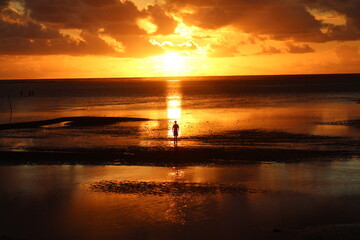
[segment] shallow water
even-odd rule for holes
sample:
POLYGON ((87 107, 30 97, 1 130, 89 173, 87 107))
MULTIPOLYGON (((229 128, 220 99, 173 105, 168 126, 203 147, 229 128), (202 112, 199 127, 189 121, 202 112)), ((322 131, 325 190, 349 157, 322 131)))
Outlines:
POLYGON ((355 224, 360 222, 360 210, 358 203, 360 196, 360 163, 358 158, 351 161, 340 162, 285 164, 268 164, 246 165, 234 167, 191 167, 181 168, 114 166, 83 166, 79 165, 49 166, 0 166, 0 235, 24 239, 104 239, 232 239, 236 238, 249 239, 293 239, 305 232, 310 227, 324 226, 338 224, 355 224), (127 194, 96 192, 91 189, 91 184, 102 180, 127 181, 183 182, 217 184, 241 184, 252 190, 246 193, 230 194, 223 193, 211 194, 191 192, 184 194, 144 195, 140 192, 136 194, 127 194))
POLYGON ((360 112, 358 75, 327 75, 323 76, 265 76, 249 78, 225 77, 214 79, 201 78, 196 81, 188 79, 157 80, 116 80, 110 79, 51 81, 44 80, 30 81, 0 81, 0 119, 1 123, 41 120, 59 117, 80 116, 149 117, 154 120, 137 123, 122 123, 113 125, 77 128, 68 128, 61 124, 32 129, 0 131, 0 148, 14 151, 30 151, 35 149, 96 148, 115 148, 121 146, 167 147, 173 145, 171 127, 176 119, 180 124, 180 147, 200 147, 206 145, 211 145, 210 141, 203 141, 207 136, 210 140, 213 135, 224 135, 226 140, 217 142, 216 147, 222 144, 225 148, 230 141, 226 141, 227 132, 258 129, 265 131, 280 131, 300 134, 359 138, 360 130, 354 127, 335 125, 324 125, 318 123, 360 119, 360 112), (12 103, 13 113, 9 114, 8 94, 12 103), (34 97, 26 95, 29 90, 35 91, 34 97))
POLYGON ((72 81, 24 81, 0 82, 0 123, 29 121, 72 116, 150 117, 151 121, 121 123, 103 126, 70 128, 62 124, 52 125, 36 128, 4 130, 0 131, 0 150, 25 151, 37 151, 83 149, 118 149, 130 146, 147 147, 172 147, 170 126, 176 119, 180 124, 180 136, 179 147, 219 147, 219 149, 249 147, 336 150, 351 149, 354 154, 343 157, 339 154, 336 161, 254 164, 223 167, 196 167, 96 166, 72 165, 48 166, 0 166, 0 235, 23 239, 105 239, 298 239, 312 227, 329 227, 342 225, 357 227, 360 222, 360 164, 358 152, 359 128, 342 125, 325 125, 320 123, 360 119, 358 76, 339 75, 335 76, 308 76, 266 77, 251 79, 233 79, 229 78, 173 81, 114 80, 72 81), (239 184, 246 187, 247 191, 230 194, 221 192, 211 193, 192 191, 182 194, 171 192, 161 195, 138 192, 131 194, 97 192, 90 188, 92 184, 103 180, 138 183, 143 181, 161 184, 170 182, 207 184, 211 186, 239 184), (11 100, 14 114, 9 115, 8 94, 11 100), (32 89, 36 96, 29 96, 25 93, 32 89))

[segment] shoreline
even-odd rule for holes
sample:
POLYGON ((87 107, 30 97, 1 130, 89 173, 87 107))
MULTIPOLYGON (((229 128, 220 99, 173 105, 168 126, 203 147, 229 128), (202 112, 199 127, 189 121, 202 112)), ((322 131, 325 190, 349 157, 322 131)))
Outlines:
POLYGON ((228 165, 254 164, 274 162, 275 163, 293 163, 311 161, 330 161, 350 159, 354 156, 359 156, 358 152, 334 150, 335 151, 307 150, 285 149, 244 148, 236 149, 221 149, 213 147, 201 148, 187 148, 183 147, 173 148, 157 148, 135 147, 111 149, 98 149, 56 150, 18 152, 10 151, 0 151, 0 166, 15 165, 122 165, 127 166, 131 165, 136 166, 192 166, 215 165, 223 166, 228 165))
MULTIPOLYGON (((358 138, 335 137, 316 135, 300 134, 278 131, 271 131, 255 129, 227 131, 210 135, 191 136, 188 140, 195 140, 210 146, 159 146, 153 147, 130 145, 115 147, 72 147, 68 144, 61 148, 53 147, 44 147, 39 146, 22 151, 9 150, 0 150, 0 166, 9 165, 30 165, 34 164, 59 165, 67 164, 74 165, 78 164, 89 165, 123 165, 146 166, 187 166, 255 164, 267 162, 288 163, 311 161, 329 161, 359 158, 358 138)), ((144 118, 118 117, 98 117, 80 116, 78 117, 64 117, 38 121, 24 122, 5 124, 0 124, 0 130, 10 130, 38 128, 44 126, 62 123, 64 128, 79 129, 83 127, 96 127, 115 124, 122 122, 133 122, 148 121, 152 119, 144 118)), ((360 120, 351 120, 347 121, 322 123, 328 125, 346 125, 358 127, 360 120)), ((132 133, 125 132, 127 136, 132 133)))

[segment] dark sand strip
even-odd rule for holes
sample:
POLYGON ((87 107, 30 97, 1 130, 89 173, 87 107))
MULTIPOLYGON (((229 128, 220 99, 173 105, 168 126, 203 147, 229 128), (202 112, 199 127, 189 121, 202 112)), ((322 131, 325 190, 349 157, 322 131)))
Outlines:
POLYGON ((5 124, 0 124, 0 130, 14 129, 29 128, 37 128, 42 126, 56 124, 66 122, 65 126, 73 127, 96 126, 109 125, 114 124, 119 122, 142 121, 147 121, 151 119, 141 118, 118 117, 89 117, 83 116, 81 117, 65 117, 46 120, 26 122, 15 123, 5 124))
POLYGON ((358 156, 360 152, 335 150, 333 151, 309 150, 285 149, 263 148, 240 148, 232 149, 211 147, 205 148, 157 148, 135 147, 120 149, 98 149, 86 150, 80 149, 76 150, 50 151, 38 151, 22 152, 0 151, 0 165, 42 164, 72 164, 103 165, 107 164, 114 165, 135 165, 158 166, 184 166, 207 165, 232 165, 248 163, 275 162, 289 162, 314 161, 346 160, 354 156, 358 156))
POLYGON ((360 119, 355 119, 351 120, 342 121, 332 122, 319 122, 316 124, 321 125, 330 125, 347 126, 354 127, 356 128, 360 128, 360 119))
POLYGON ((341 144, 346 143, 346 145, 352 142, 358 142, 351 138, 331 136, 326 136, 292 133, 279 131, 275 131, 255 129, 248 129, 250 130, 227 131, 227 132, 210 135, 195 136, 193 139, 208 143, 225 142, 227 145, 233 143, 237 145, 241 145, 250 144, 272 145, 275 143, 300 143, 323 144, 328 144, 334 142, 337 144, 341 144))
POLYGON ((148 195, 160 195, 169 194, 173 195, 190 194, 209 194, 226 193, 233 194, 246 193, 250 192, 246 186, 238 184, 227 184, 229 185, 221 184, 200 183, 182 182, 154 182, 132 181, 106 181, 105 180, 91 184, 91 188, 95 191, 111 193, 131 194, 148 195))

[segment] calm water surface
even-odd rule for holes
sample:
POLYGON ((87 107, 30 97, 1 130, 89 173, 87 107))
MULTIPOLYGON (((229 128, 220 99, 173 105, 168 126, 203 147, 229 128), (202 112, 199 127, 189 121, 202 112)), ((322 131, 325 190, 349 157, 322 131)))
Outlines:
POLYGON ((297 236, 310 227, 338 224, 355 224, 360 222, 360 208, 358 204, 360 197, 360 168, 358 158, 352 161, 319 163, 283 164, 264 164, 233 167, 195 167, 177 168, 155 167, 97 166, 0 166, 0 234, 27 239, 195 239, 232 239, 236 238, 249 239, 286 239, 297 236), (93 192, 89 184, 102 180, 130 181, 185 182, 224 184, 243 184, 252 189, 251 193, 229 194, 202 194, 197 193, 152 195, 93 192), (273 233, 274 228, 281 229, 280 233, 273 233))
POLYGON ((360 91, 358 75, 327 75, 323 76, 279 76, 243 77, 202 78, 195 80, 189 79, 155 80, 133 80, 109 79, 52 81, 48 80, 26 81, 0 81, 0 119, 1 123, 41 120, 59 117, 80 116, 148 117, 153 120, 137 123, 124 123, 112 125, 72 129, 67 128, 62 124, 46 126, 36 129, 0 131, 0 146, 4 149, 23 151, 36 149, 75 148, 115 148, 121 146, 171 146, 171 126, 176 119, 180 124, 180 139, 179 146, 191 146, 198 147, 206 144, 198 138, 220 134, 225 135, 232 131, 258 129, 268 131, 281 131, 293 133, 330 136, 360 137, 360 130, 352 127, 335 125, 323 125, 318 123, 360 119, 360 91), (9 114, 8 95, 12 104, 13 114, 9 114), (34 96, 28 96, 28 91, 34 91, 34 96))
MULTIPOLYGON (((360 223, 360 162, 357 154, 350 158, 320 162, 289 164, 260 164, 224 167, 187 167, 181 168, 114 166, 0 166, 0 235, 23 239, 105 239, 295 239, 312 227, 345 224, 350 227, 360 223), (220 193, 212 194, 195 193, 154 195, 144 194, 126 194, 95 192, 89 187, 92 183, 104 180, 129 181, 182 182, 218 184, 242 184, 251 189, 249 193, 231 194, 220 193)), ((243 141, 229 142, 233 133, 252 130, 265 131, 277 137, 276 132, 334 137, 346 137, 354 149, 360 134, 359 128, 340 125, 325 125, 320 123, 360 119, 360 88, 358 75, 337 75, 333 76, 299 76, 205 79, 194 81, 190 79, 174 79, 165 81, 121 80, 15 81, 0 81, 0 123, 30 121, 73 116, 149 117, 151 121, 121 123, 104 126, 70 128, 60 124, 31 129, 0 131, 0 149, 18 151, 84 149, 113 149, 130 146, 153 147, 172 147, 170 127, 176 119, 180 124, 180 138, 179 147, 201 147, 213 144, 221 147, 235 147, 243 141), (8 95, 14 112, 9 114, 8 95), (29 96, 27 91, 34 91, 34 96, 29 96), (221 139, 214 144, 214 138, 221 139)), ((329 149, 335 150, 347 146, 324 142, 329 149)), ((290 141, 279 146, 294 148, 299 146, 290 141)), ((309 143, 307 147, 315 145, 317 140, 309 143)), ((296 135, 289 135, 288 139, 296 139, 296 135)))

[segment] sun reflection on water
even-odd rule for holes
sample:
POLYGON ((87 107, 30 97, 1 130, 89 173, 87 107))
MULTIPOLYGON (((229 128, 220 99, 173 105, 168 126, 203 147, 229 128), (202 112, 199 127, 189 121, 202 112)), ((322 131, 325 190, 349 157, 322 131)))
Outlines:
MULTIPOLYGON (((188 223, 188 219, 187 213, 189 210, 189 204, 191 204, 192 198, 191 194, 171 194, 167 196, 167 200, 169 204, 168 209, 166 209, 165 214, 165 218, 168 222, 175 223, 182 225, 186 225, 188 223)), ((169 171, 168 175, 172 182, 184 182, 185 180, 185 173, 184 169, 180 168, 174 167, 169 171)))
MULTIPOLYGON (((182 106, 181 108, 182 102, 181 81, 179 80, 170 80, 168 81, 167 82, 167 95, 166 99, 167 103, 167 107, 168 129, 168 137, 173 137, 172 127, 175 120, 179 124, 181 123, 182 111, 182 106)), ((179 130, 179 138, 181 135, 181 127, 179 130)))

